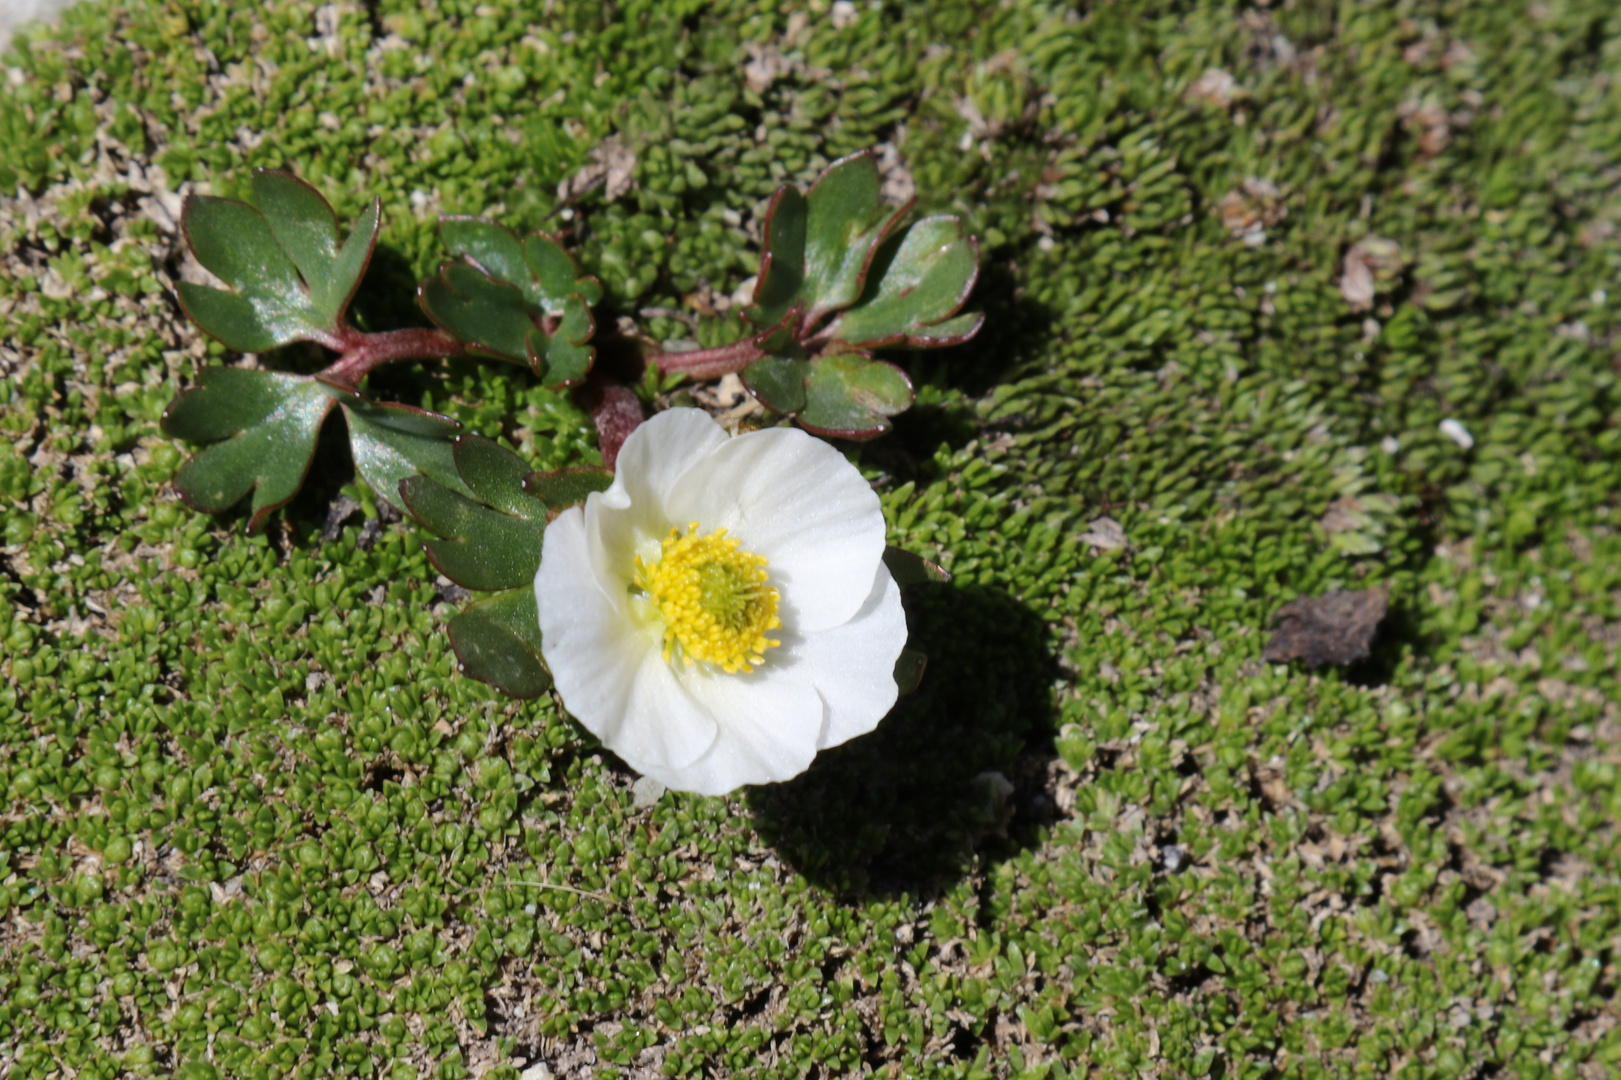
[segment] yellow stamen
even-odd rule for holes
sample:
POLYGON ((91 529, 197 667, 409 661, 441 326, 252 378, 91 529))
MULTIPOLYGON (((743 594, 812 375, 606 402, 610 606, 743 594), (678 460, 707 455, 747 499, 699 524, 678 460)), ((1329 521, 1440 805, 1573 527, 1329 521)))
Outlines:
POLYGON ((692 522, 684 535, 674 527, 663 541, 661 553, 651 564, 636 556, 632 583, 655 602, 664 621, 663 658, 668 664, 677 653, 689 667, 700 661, 716 665, 728 673, 749 672, 764 661, 764 651, 781 643, 765 634, 780 627, 778 590, 767 585, 766 558, 740 549, 739 540, 727 536, 724 528, 700 537, 698 522, 692 522))

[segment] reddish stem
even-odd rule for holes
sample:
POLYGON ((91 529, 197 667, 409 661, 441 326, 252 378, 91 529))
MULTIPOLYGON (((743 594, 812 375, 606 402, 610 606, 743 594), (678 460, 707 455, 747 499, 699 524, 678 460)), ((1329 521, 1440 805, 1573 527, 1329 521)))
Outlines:
POLYGON ((468 351, 461 342, 442 330, 425 328, 409 328, 377 333, 366 333, 345 326, 340 332, 320 342, 341 354, 339 359, 321 374, 327 380, 353 390, 372 369, 385 364, 412 359, 428 359, 457 356, 468 351))
POLYGON ((765 355, 751 339, 747 338, 731 344, 714 348, 682 352, 659 352, 648 357, 648 362, 655 364, 662 374, 684 373, 695 379, 709 379, 741 371, 754 361, 765 355))
POLYGON ((634 391, 627 385, 593 373, 589 380, 576 391, 577 402, 590 413, 598 434, 600 450, 606 467, 613 470, 619 452, 628 436, 643 420, 642 405, 634 391))

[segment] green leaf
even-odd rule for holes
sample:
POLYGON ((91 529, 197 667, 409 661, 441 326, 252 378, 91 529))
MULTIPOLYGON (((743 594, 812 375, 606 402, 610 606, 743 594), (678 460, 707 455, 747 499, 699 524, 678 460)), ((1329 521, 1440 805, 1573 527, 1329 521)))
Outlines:
POLYGON ((464 257, 480 267, 489 275, 520 288, 530 307, 551 315, 562 315, 569 297, 579 296, 588 307, 601 301, 602 287, 595 278, 581 274, 577 263, 552 237, 537 231, 522 241, 509 229, 484 219, 473 217, 447 216, 440 219, 441 238, 452 254, 464 257))
POLYGON ((531 465, 516 453, 487 438, 469 434, 455 439, 454 452, 456 467, 470 494, 487 505, 506 514, 526 520, 545 518, 546 506, 539 498, 525 491, 525 480, 533 471, 531 465))
POLYGON ((594 334, 594 321, 584 300, 578 295, 565 300, 562 318, 550 336, 531 334, 528 341, 531 365, 545 386, 556 388, 577 385, 584 381, 595 359, 595 349, 586 344, 594 334))
POLYGON ((803 195, 794 187, 786 186, 775 193, 769 206, 765 223, 762 259, 751 307, 745 310, 746 317, 760 326, 775 326, 787 318, 804 283, 805 242, 807 219, 807 204, 803 195))
POLYGON ((612 485, 614 475, 611 469, 587 466, 570 468, 549 472, 532 472, 523 481, 524 490, 545 503, 549 511, 557 511, 584 501, 590 493, 604 491, 612 485))
POLYGON ((966 233, 961 219, 949 214, 922 219, 902 236, 882 246, 866 290, 858 305, 844 312, 823 332, 825 337, 863 348, 902 343, 915 347, 958 343, 975 335, 983 319, 978 313, 952 318, 964 304, 978 276, 978 243, 966 233))
POLYGON ((799 308, 795 323, 807 331, 829 313, 851 305, 860 296, 875 250, 909 207, 887 208, 881 201, 881 180, 871 152, 861 152, 832 163, 817 179, 806 197, 790 186, 776 192, 768 212, 761 268, 748 318, 762 326, 778 324, 799 308))
POLYGON ((913 553, 894 546, 886 546, 883 559, 897 585, 903 588, 921 583, 945 583, 950 581, 951 575, 937 564, 913 553))
POLYGON ((542 657, 537 605, 531 581, 528 587, 509 590, 475 601, 450 620, 447 629, 463 674, 493 686, 511 697, 525 699, 537 697, 550 687, 551 679, 542 657))
POLYGON ((880 242, 891 231, 909 207, 886 208, 881 201, 881 179, 871 151, 863 151, 830 164, 809 191, 805 244, 804 281, 800 296, 807 308, 803 325, 812 326, 826 313, 848 307, 860 296, 869 265, 880 242))
POLYGON ((484 354, 518 363, 528 363, 546 386, 556 388, 575 385, 584 380, 595 360, 595 348, 587 345, 594 332, 594 324, 584 295, 576 294, 559 300, 560 317, 550 335, 544 330, 549 312, 543 307, 532 303, 522 287, 492 275, 465 255, 442 264, 439 274, 420 283, 419 300, 423 311, 440 327, 484 354))
POLYGON ((407 477, 398 487, 409 513, 442 539, 424 545, 429 558, 442 573, 462 586, 482 592, 531 587, 539 565, 546 519, 546 503, 524 491, 523 480, 532 470, 524 460, 490 440, 464 433, 455 439, 453 449, 458 475, 472 499, 424 476, 407 477))
POLYGON ((913 692, 920 686, 927 664, 927 655, 921 652, 910 648, 903 648, 895 666, 893 675, 900 694, 905 695, 913 692))
POLYGON ((328 321, 329 329, 339 326, 371 256, 380 224, 380 200, 374 199, 340 247, 339 221, 330 205, 312 186, 285 171, 257 170, 252 181, 255 202, 263 214, 279 246, 289 257, 306 284, 312 304, 328 321))
POLYGON ((344 313, 369 260, 380 223, 380 206, 375 200, 340 247, 337 221, 329 206, 314 189, 286 173, 258 172, 253 182, 260 209, 236 200, 204 196, 189 197, 181 219, 187 242, 200 263, 229 287, 229 291, 183 281, 176 286, 184 310, 203 330, 239 352, 260 352, 300 340, 328 342, 342 328, 344 313))
POLYGON ((451 439, 463 429, 454 419, 407 405, 373 401, 353 392, 339 391, 349 431, 350 443, 356 471, 380 498, 398 504, 399 482, 420 472, 460 494, 470 494, 457 472, 451 439))
POLYGON ((746 388, 771 410, 795 417, 801 426, 816 434, 854 439, 871 439, 890 429, 888 418, 907 409, 914 398, 910 379, 894 365, 856 353, 818 356, 807 361, 772 355, 752 363, 741 373, 746 388))
POLYGON ((486 354, 517 363, 528 363, 528 335, 539 331, 518 286, 492 277, 472 262, 451 260, 443 264, 438 275, 427 279, 419 287, 419 300, 424 313, 439 326, 459 339, 486 354))
POLYGON ((805 384, 811 365, 806 361, 779 356, 768 356, 750 364, 741 374, 745 387, 768 408, 782 415, 796 415, 804 409, 806 404, 805 384))
POLYGON ((175 488, 189 507, 208 513, 222 512, 253 492, 248 532, 260 531, 271 512, 293 499, 307 474, 321 425, 334 404, 335 392, 315 379, 273 372, 232 368, 209 368, 200 373, 196 386, 181 394, 165 411, 161 427, 167 434, 190 441, 211 443, 184 464, 174 479, 175 488))
POLYGON ((820 357, 812 361, 810 374, 806 381, 806 407, 798 416, 799 423, 812 433, 854 439, 871 439, 891 429, 888 418, 907 409, 913 401, 913 388, 907 375, 894 365, 855 354, 820 357))

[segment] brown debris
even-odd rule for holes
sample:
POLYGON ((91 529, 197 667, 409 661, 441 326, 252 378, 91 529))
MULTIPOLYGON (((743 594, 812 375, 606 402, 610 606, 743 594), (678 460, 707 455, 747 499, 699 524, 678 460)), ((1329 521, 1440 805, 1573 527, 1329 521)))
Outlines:
POLYGON ((1376 291, 1390 286, 1400 274, 1402 263, 1399 243, 1379 236, 1367 236, 1354 243, 1344 257, 1340 288, 1342 296, 1353 311, 1360 312, 1372 309, 1376 291))
POLYGON ((1387 591, 1381 587, 1368 590, 1333 590, 1320 596, 1299 598, 1281 608, 1274 617, 1277 627, 1263 654, 1265 660, 1275 662, 1303 660, 1310 669, 1329 664, 1344 666, 1367 658, 1372 640, 1387 608, 1387 591))
POLYGON ((1216 209, 1224 226, 1237 238, 1242 239, 1247 246, 1258 247, 1266 241, 1266 229, 1279 223, 1287 216, 1287 207, 1279 188, 1271 181, 1264 178, 1249 177, 1239 187, 1223 196, 1216 202, 1216 209))

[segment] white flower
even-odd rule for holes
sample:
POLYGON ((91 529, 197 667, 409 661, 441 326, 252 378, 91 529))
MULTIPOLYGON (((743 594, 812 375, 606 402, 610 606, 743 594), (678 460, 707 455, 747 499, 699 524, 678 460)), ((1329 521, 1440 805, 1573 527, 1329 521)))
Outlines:
POLYGON ((805 771, 817 752, 872 730, 897 700, 893 669, 908 636, 898 588, 882 560, 886 531, 879 500, 857 470, 828 444, 797 429, 774 428, 731 437, 702 410, 673 408, 640 425, 623 444, 611 488, 562 513, 548 527, 535 584, 545 659, 567 710, 630 766, 674 789, 720 795, 740 786, 786 780, 805 771))

